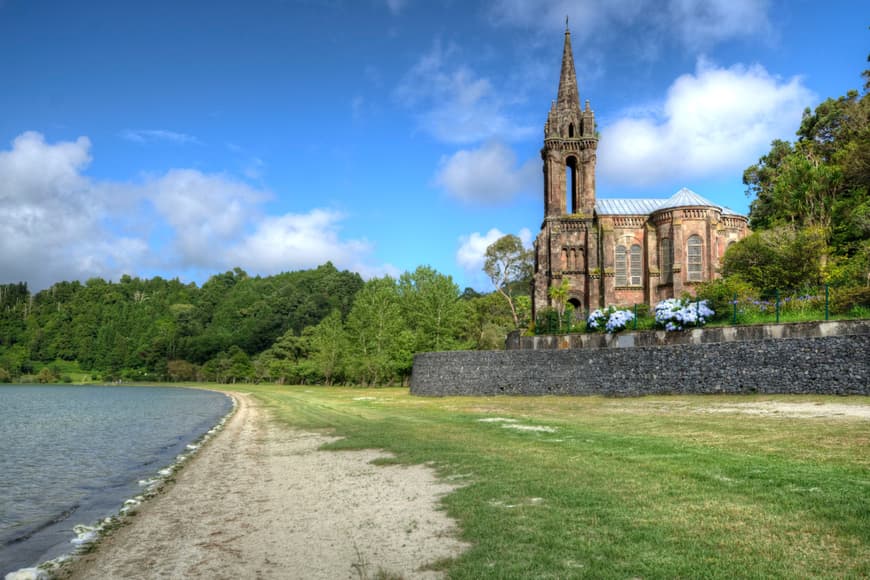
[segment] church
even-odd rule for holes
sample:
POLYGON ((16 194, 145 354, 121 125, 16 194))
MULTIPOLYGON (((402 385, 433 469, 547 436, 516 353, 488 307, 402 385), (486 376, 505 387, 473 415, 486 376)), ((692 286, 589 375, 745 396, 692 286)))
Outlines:
POLYGON ((598 139, 594 115, 589 101, 581 108, 570 35, 566 29, 557 99, 552 103, 544 129, 544 145, 541 151, 544 177, 544 218, 534 246, 535 260, 532 301, 533 315, 552 305, 548 290, 568 280, 568 301, 578 313, 609 305, 626 306, 642 303, 653 305, 663 299, 694 293, 693 286, 717 277, 721 258, 729 245, 749 234, 747 217, 720 206, 685 188, 665 197, 650 199, 596 199, 595 170, 598 139))

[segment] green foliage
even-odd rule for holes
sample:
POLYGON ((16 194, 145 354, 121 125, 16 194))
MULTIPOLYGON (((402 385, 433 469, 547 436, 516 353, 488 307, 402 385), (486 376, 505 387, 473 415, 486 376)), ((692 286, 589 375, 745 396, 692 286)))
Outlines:
POLYGON ((713 320, 727 320, 734 315, 734 299, 741 303, 752 299, 756 293, 756 289, 737 274, 726 278, 716 279, 702 283, 696 287, 697 299, 708 301, 708 305, 714 312, 713 320))
MULTIPOLYGON (((6 309, 0 312, 0 328, 10 329, 11 345, 0 345, 0 366, 12 380, 131 380, 215 381, 220 383, 271 382, 282 384, 406 384, 416 352, 457 349, 501 349, 517 322, 539 332, 582 332, 586 327, 566 302, 563 311, 543 309, 534 328, 530 322, 531 298, 517 294, 510 303, 498 292, 461 291, 451 278, 425 265, 397 279, 386 277, 364 282, 327 264, 316 269, 263 278, 253 277, 238 269, 213 276, 202 288, 172 280, 123 277, 117 284, 94 278, 83 284, 62 282, 31 297, 23 285, 8 285, 1 291, 6 309), (315 296, 306 298, 296 284, 315 296), (351 291, 338 289, 346 282, 351 291)), ((697 286, 701 297, 709 300, 723 323, 731 323, 733 293, 739 294, 739 322, 771 322, 776 318, 768 296, 778 289, 783 299, 780 311, 782 321, 824 319, 824 307, 817 290, 805 291, 805 281, 851 275, 836 273, 856 263, 833 256, 825 270, 810 270, 820 243, 807 231, 783 226, 757 233, 746 245, 734 245, 725 257, 731 276, 697 286), (764 293, 751 291, 756 284, 764 293)), ((868 313, 866 292, 847 286, 831 290, 831 315, 853 317, 868 313)), ((638 305, 637 329, 651 329, 655 323, 644 305, 638 305)), ((553 289, 553 303, 563 304, 565 283, 553 289)))
POLYGON ((354 379, 364 385, 384 384, 410 372, 409 342, 413 342, 413 337, 408 336, 402 310, 398 288, 395 280, 388 276, 369 280, 358 294, 347 319, 347 324, 349 347, 349 368, 354 379))
POLYGON ((561 328, 562 319, 564 315, 570 289, 570 284, 567 278, 562 278, 559 285, 551 286, 549 289, 548 294, 558 315, 558 323, 561 328))
MULTIPOLYGON (((743 181, 751 198, 750 225, 757 232, 794 230, 796 237, 813 238, 812 245, 801 273, 809 276, 803 283, 815 284, 818 272, 837 284, 870 285, 870 194, 870 96, 865 85, 864 95, 852 90, 837 99, 830 98, 818 105, 814 111, 806 110, 794 144, 778 140, 773 142, 770 151, 744 172, 743 181)), ((769 261, 756 266, 754 273, 740 272, 753 285, 769 265, 769 261)), ((749 245, 760 251, 768 250, 760 245, 758 239, 751 236, 736 246, 749 245)), ((777 265, 771 265, 774 277, 783 276, 777 265)))
POLYGON ((413 273, 405 272, 399 279, 398 290, 402 308, 402 314, 409 329, 414 335, 414 343, 413 348, 415 352, 453 350, 462 346, 461 331, 468 310, 465 303, 460 300, 459 289, 450 276, 446 276, 427 266, 420 266, 413 273))
MULTIPOLYGON (((472 298, 465 298, 465 319, 462 325, 462 331, 463 341, 471 344, 473 349, 486 350, 497 350, 503 348, 508 332, 514 329, 513 316, 509 306, 502 296, 494 292, 487 294, 477 294, 472 298)), ((519 312, 525 311, 529 307, 522 308, 520 299, 525 298, 528 303, 528 297, 517 296, 515 303, 519 312)), ((529 314, 525 314, 525 320, 528 320, 529 314)))
POLYGON ((520 328, 521 324, 514 299, 518 292, 517 287, 521 288, 520 293, 528 291, 528 284, 533 273, 533 252, 524 248, 521 239, 513 234, 508 234, 492 243, 485 251, 485 261, 483 270, 490 279, 494 287, 507 301, 513 316, 514 328, 520 328))
POLYGON ((768 295, 777 290, 788 292, 800 290, 805 286, 817 286, 824 280, 823 259, 826 247, 822 232, 818 229, 798 229, 787 226, 781 226, 772 229, 755 232, 740 242, 731 246, 725 253, 722 270, 724 277, 738 276, 744 282, 759 290, 764 295, 768 295))
POLYGON ((832 314, 848 314, 853 311, 861 309, 870 309, 870 286, 856 287, 839 288, 834 290, 830 298, 830 310, 832 314))
POLYGON ((322 377, 325 384, 330 385, 343 374, 345 362, 345 353, 347 349, 347 339, 339 310, 334 310, 316 326, 307 328, 305 334, 310 338, 311 352, 309 359, 313 366, 322 377))

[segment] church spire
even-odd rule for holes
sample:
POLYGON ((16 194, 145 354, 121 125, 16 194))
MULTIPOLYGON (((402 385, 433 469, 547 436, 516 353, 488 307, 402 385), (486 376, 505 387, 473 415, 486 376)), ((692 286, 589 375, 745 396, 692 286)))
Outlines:
POLYGON ((557 101, 557 107, 561 108, 570 107, 575 107, 579 108, 579 92, 577 86, 577 81, 571 44, 570 31, 567 27, 567 16, 566 23, 565 37, 561 70, 557 101))

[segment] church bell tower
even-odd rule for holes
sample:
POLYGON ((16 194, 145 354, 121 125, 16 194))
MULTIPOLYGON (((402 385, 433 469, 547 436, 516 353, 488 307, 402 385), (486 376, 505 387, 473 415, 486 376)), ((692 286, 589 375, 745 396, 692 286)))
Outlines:
POLYGON ((533 298, 533 315, 551 305, 549 289, 567 279, 569 286, 569 301, 577 311, 583 311, 598 302, 598 261, 597 238, 594 227, 596 153, 598 141, 593 113, 588 100, 581 109, 570 32, 566 27, 560 77, 557 98, 552 104, 544 128, 544 145, 541 151, 544 177, 544 219, 535 243, 535 268, 533 298))

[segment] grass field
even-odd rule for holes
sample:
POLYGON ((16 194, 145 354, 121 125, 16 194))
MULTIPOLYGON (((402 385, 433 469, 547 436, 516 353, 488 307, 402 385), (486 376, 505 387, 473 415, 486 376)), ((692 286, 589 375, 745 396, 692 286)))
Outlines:
POLYGON ((430 463, 446 479, 462 485, 443 502, 472 548, 457 559, 439 564, 453 578, 738 578, 870 577, 870 400, 863 398, 803 397, 653 397, 630 399, 579 397, 417 398, 402 389, 236 386, 256 394, 282 422, 306 429, 327 430, 346 437, 330 446, 336 449, 379 448, 391 451, 400 463, 430 463), (791 416, 796 407, 803 415, 791 416))

